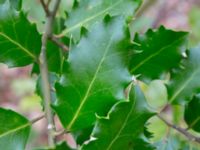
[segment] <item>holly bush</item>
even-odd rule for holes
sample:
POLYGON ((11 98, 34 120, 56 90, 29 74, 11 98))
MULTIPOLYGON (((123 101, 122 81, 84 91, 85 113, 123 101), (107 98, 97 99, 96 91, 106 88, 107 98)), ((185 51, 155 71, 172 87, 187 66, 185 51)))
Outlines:
POLYGON ((145 34, 136 33, 132 39, 130 31, 130 24, 136 20, 135 14, 141 4, 141 0, 74 0, 72 7, 65 9, 61 0, 39 0, 43 10, 38 7, 38 11, 42 11, 45 24, 39 19, 29 18, 29 13, 23 6, 26 1, 18 0, 0 0, 0 61, 10 67, 19 67, 32 65, 32 73, 38 76, 36 92, 42 99, 43 114, 37 118, 30 120, 16 112, 0 107, 0 148, 4 150, 24 150, 26 146, 32 125, 43 119, 47 120, 46 132, 48 136, 48 146, 39 149, 64 150, 72 149, 91 150, 155 150, 175 150, 198 149, 200 141, 199 133, 200 129, 200 80, 200 48, 197 46, 193 48, 188 48, 188 33, 167 29, 163 26, 156 29, 149 29, 145 34), (77 146, 73 148, 64 141, 59 141, 56 137, 62 134, 71 134, 76 142, 77 146), (54 117, 58 117, 63 129, 58 132, 54 117))

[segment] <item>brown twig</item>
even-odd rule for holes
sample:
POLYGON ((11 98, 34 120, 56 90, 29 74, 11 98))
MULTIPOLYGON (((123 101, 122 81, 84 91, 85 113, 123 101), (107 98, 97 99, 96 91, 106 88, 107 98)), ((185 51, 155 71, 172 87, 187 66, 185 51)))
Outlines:
POLYGON ((56 132, 55 131, 55 136, 59 136, 69 133, 69 132, 64 129, 63 130, 56 132))
POLYGON ((48 0, 47 2, 47 6, 49 6, 49 5, 51 1, 52 0, 48 0))
MULTIPOLYGON (((44 100, 45 117, 46 116, 48 124, 47 128, 48 130, 48 143, 50 147, 54 147, 55 145, 55 135, 54 137, 55 130, 54 117, 53 113, 51 109, 51 101, 52 101, 50 85, 49 78, 47 62, 46 53, 47 49, 46 48, 47 42, 49 38, 52 34, 52 28, 55 16, 59 6, 61 0, 55 0, 54 6, 51 12, 49 10, 49 14, 46 16, 45 31, 42 37, 42 41, 41 52, 39 58, 40 64, 39 62, 41 76, 42 80, 42 88, 44 100)), ((45 10, 45 7, 44 8, 45 10)))
POLYGON ((48 7, 48 4, 45 3, 44 0, 40 0, 42 6, 47 16, 51 15, 50 14, 48 7))
POLYGON ((59 41, 59 39, 52 35, 52 36, 49 37, 51 41, 55 43, 57 45, 62 49, 65 54, 69 49, 65 44, 59 41))
POLYGON ((30 123, 33 124, 37 122, 45 117, 44 113, 43 115, 40 116, 31 120, 30 123))
POLYGON ((186 129, 179 127, 175 125, 174 125, 162 117, 161 114, 157 114, 157 117, 161 119, 166 125, 174 129, 189 139, 189 140, 194 141, 198 143, 200 143, 200 137, 197 137, 188 132, 186 129))

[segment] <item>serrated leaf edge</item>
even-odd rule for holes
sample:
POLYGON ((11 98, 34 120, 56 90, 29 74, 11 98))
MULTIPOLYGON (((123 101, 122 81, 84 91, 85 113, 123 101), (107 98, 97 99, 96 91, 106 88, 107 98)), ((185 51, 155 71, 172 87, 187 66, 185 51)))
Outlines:
POLYGON ((62 31, 62 33, 57 36, 60 36, 64 35, 74 30, 79 27, 83 26, 85 23, 90 21, 100 16, 106 12, 107 11, 113 8, 122 2, 124 1, 122 0, 109 7, 100 12, 93 16, 91 16, 76 24, 77 25, 72 25, 74 26, 70 28, 66 28, 66 29, 62 31))
POLYGON ((153 53, 153 54, 149 56, 137 65, 133 68, 131 69, 131 73, 132 73, 140 67, 150 60, 154 57, 161 53, 162 52, 167 48, 168 48, 173 45, 177 42, 182 40, 182 39, 186 38, 187 34, 187 33, 182 37, 180 38, 168 45, 162 48, 155 53, 153 53))

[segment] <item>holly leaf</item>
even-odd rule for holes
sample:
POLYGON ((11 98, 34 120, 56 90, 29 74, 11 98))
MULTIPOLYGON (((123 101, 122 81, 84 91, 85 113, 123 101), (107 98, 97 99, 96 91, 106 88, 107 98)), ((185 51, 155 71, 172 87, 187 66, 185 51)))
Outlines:
POLYGON ((168 98, 170 103, 177 104, 183 104, 188 103, 188 102, 192 97, 195 94, 200 92, 200 84, 199 80, 200 74, 200 47, 196 47, 188 51, 188 58, 184 60, 183 65, 184 68, 179 70, 175 70, 177 71, 173 73, 170 81, 168 85, 168 98))
MULTIPOLYGON (((33 71, 34 73, 38 73, 39 72, 38 59, 40 53, 41 45, 41 35, 37 32, 36 25, 29 22, 26 17, 23 13, 19 13, 21 14, 10 15, 5 19, 0 20, 0 62, 2 62, 6 64, 10 67, 19 67, 28 65, 34 63, 33 71)), ((53 72, 60 73, 62 64, 61 63, 61 55, 59 49, 56 45, 49 41, 48 40, 47 49, 47 60, 49 71, 53 72)))
POLYGON ((186 41, 188 33, 186 32, 176 32, 171 30, 165 29, 162 25, 159 29, 155 30, 150 29, 143 35, 136 34, 134 41, 135 44, 133 49, 131 58, 130 63, 130 69, 132 74, 140 74, 142 79, 158 79, 162 74, 167 72, 174 67, 180 66, 179 65, 180 61, 182 57, 182 52, 187 49, 186 48, 186 41))
POLYGON ((200 95, 195 95, 197 96, 194 96, 190 102, 188 102, 190 103, 186 105, 185 108, 184 118, 187 124, 188 124, 188 128, 190 128, 194 130, 195 131, 200 132, 200 109, 199 111, 200 105, 200 95))
POLYGON ((0 109, 0 147, 4 149, 5 150, 20 150, 25 149, 25 148, 28 138, 30 132, 30 128, 31 124, 30 123, 27 119, 15 112, 14 111, 1 108, 0 109))
POLYGON ((34 62, 37 62, 37 56, 39 55, 41 42, 40 36, 37 31, 35 25, 29 23, 24 14, 21 13, 15 16, 12 15, 6 19, 0 20, 0 62, 6 63, 9 67, 18 67, 28 65, 34 62))
POLYGON ((141 135, 143 135, 145 130, 144 126, 146 122, 153 114, 148 108, 146 101, 142 92, 138 86, 136 86, 131 89, 130 96, 130 100, 128 101, 122 101, 116 104, 111 110, 106 118, 104 117, 97 117, 97 122, 94 128, 92 135, 92 139, 95 139, 91 141, 90 140, 89 144, 84 145, 82 149, 85 150, 92 150, 96 149, 99 150, 103 148, 106 150, 116 150, 123 149, 130 150, 128 149, 140 150, 144 150, 148 149, 149 150, 153 149, 150 145, 143 140, 142 141, 141 135))
POLYGON ((74 45, 70 48, 68 62, 65 62, 63 70, 63 74, 59 83, 55 85, 57 93, 58 101, 54 108, 60 119, 63 125, 67 130, 72 131, 83 129, 89 127, 93 125, 96 119, 95 114, 104 115, 108 112, 112 105, 125 97, 124 93, 124 89, 132 79, 128 71, 127 67, 126 60, 128 53, 128 48, 129 44, 130 35, 127 34, 127 28, 125 28, 125 22, 123 17, 117 17, 111 18, 108 16, 100 23, 95 25, 92 30, 88 32, 85 36, 81 38, 80 42, 76 45, 74 45))
POLYGON ((78 3, 77 0, 75 0, 74 5, 72 11, 68 13, 68 17, 65 23, 66 27, 67 27, 62 33, 62 35, 72 36, 77 41, 80 37, 80 31, 83 26, 87 29, 88 29, 95 23, 100 21, 108 14, 112 16, 120 15, 124 15, 125 17, 130 16, 132 16, 137 9, 141 2, 141 0, 82 0, 78 3))

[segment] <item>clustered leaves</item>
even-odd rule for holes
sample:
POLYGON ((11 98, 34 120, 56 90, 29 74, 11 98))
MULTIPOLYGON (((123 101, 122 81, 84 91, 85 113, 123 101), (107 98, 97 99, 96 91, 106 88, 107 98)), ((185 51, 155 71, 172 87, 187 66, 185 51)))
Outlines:
MULTIPOLYGON (((57 37, 59 41, 64 42, 69 48, 68 52, 64 52, 49 39, 47 46, 47 61, 51 86, 56 91, 50 91, 54 98, 52 102, 52 109, 59 118, 65 130, 73 135, 79 145, 76 149, 89 150, 117 150, 122 149, 147 150, 160 149, 149 140, 152 135, 148 131, 147 120, 156 115, 157 110, 153 110, 149 107, 143 92, 142 86, 138 82, 147 82, 156 79, 161 79, 168 80, 167 84, 168 98, 168 105, 177 104, 185 108, 185 113, 184 117, 188 127, 200 133, 200 114, 198 109, 200 106, 200 97, 197 95, 200 91, 200 47, 187 49, 187 32, 179 32, 167 29, 162 26, 155 30, 149 29, 145 34, 136 34, 132 41, 129 29, 129 24, 133 19, 135 13, 141 4, 141 0, 81 0, 80 2, 75 0, 71 11, 68 11, 65 19, 65 28, 57 37)), ((42 97, 41 86, 41 81, 39 69, 39 57, 41 46, 41 33, 37 30, 36 25, 31 23, 27 18, 27 14, 21 10, 22 1, 6 0, 0 2, 0 62, 7 64, 10 67, 19 67, 33 64, 33 72, 38 75, 37 93, 42 97)), ((26 144, 32 123, 17 113, 0 107, 0 147, 4 147, 4 150, 18 149, 19 150, 25 149, 26 144)), ((46 148, 49 149, 63 150, 72 149, 64 141, 53 148, 46 148)), ((59 23, 55 28, 61 28, 59 23)), ((55 19, 64 19, 59 17, 55 19)))

